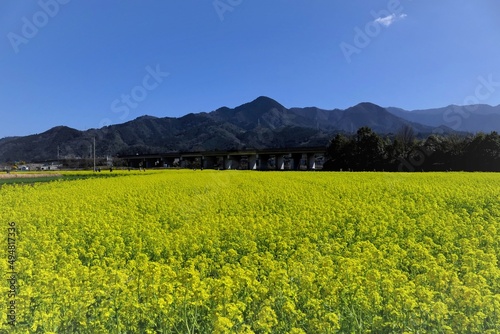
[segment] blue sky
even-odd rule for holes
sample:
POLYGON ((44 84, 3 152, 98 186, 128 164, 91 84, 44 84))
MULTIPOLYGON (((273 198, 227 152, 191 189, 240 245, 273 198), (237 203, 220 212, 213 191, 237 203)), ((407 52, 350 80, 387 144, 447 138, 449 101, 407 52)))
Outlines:
POLYGON ((43 0, 35 1, 1 0, 0 5, 0 137, 41 133, 54 126, 65 125, 81 130, 130 121, 142 115, 178 117, 191 112, 211 111, 222 106, 234 107, 264 95, 275 99, 287 107, 315 106, 326 109, 345 108, 367 100, 385 107, 394 106, 412 110, 478 102, 493 105, 500 105, 500 2, 496 0, 369 0, 205 0, 136 0, 43 0))

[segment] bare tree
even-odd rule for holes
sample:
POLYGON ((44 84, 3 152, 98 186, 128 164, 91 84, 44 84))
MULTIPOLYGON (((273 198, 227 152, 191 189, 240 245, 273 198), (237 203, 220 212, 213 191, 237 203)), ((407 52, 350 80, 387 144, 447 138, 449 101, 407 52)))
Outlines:
POLYGON ((396 135, 396 137, 404 146, 405 150, 412 147, 414 143, 415 139, 415 133, 413 129, 410 125, 406 124, 401 128, 396 135))

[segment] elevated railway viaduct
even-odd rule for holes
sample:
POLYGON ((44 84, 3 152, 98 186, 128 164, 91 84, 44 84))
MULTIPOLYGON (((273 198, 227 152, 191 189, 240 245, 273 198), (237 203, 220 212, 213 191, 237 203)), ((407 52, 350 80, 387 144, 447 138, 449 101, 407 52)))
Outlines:
POLYGON ((126 161, 128 166, 134 168, 155 168, 174 167, 191 168, 222 169, 229 170, 233 169, 242 170, 321 170, 323 165, 326 149, 325 147, 307 147, 303 148, 289 148, 267 149, 223 151, 177 152, 173 152, 157 154, 141 154, 121 156, 119 157, 126 161))

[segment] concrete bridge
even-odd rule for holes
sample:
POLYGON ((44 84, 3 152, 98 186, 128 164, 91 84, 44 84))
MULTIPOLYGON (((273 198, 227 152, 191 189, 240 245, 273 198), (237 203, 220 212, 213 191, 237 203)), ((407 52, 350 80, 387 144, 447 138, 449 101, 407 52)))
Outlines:
POLYGON ((325 147, 308 147, 304 148, 292 148, 249 150, 227 151, 178 152, 158 154, 140 154, 124 156, 119 156, 126 161, 129 167, 136 168, 157 168, 174 167, 189 168, 222 169, 229 170, 233 169, 240 170, 321 170, 323 165, 326 149, 325 147))

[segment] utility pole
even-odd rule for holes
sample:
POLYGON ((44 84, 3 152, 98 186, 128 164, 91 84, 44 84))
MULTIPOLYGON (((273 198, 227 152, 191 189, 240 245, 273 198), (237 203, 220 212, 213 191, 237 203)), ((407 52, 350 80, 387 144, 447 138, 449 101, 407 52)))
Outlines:
POLYGON ((95 137, 94 135, 93 142, 93 169, 95 173, 96 171, 96 146, 95 137))

